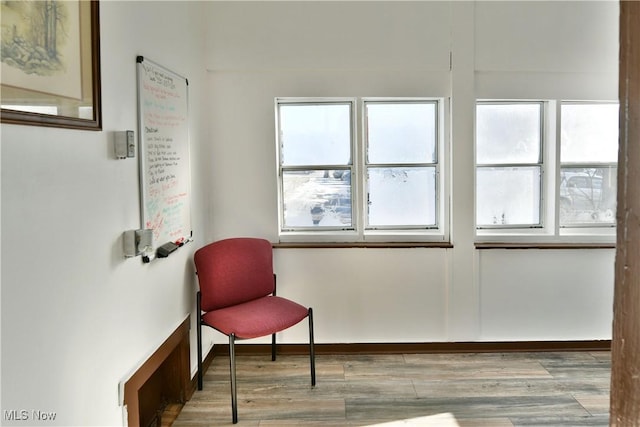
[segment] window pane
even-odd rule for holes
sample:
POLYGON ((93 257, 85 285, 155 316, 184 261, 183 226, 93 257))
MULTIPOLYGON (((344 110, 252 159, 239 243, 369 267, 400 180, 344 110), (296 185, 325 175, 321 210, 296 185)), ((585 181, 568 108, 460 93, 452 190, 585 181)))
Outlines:
POLYGON ((617 190, 616 183, 617 167, 595 168, 574 168, 562 167, 561 172, 560 195, 560 222, 562 226, 581 224, 613 224, 615 220, 617 190))
POLYGON ((478 226, 525 225, 534 226, 540 224, 540 188, 541 172, 540 167, 517 167, 501 168, 488 167, 477 169, 476 185, 477 203, 477 216, 476 220, 478 226))
POLYGON ((436 102, 424 103, 379 103, 367 102, 366 107, 367 123, 368 163, 434 163, 436 159, 436 102))
POLYGON ((344 104, 322 104, 294 105, 280 104, 279 109, 280 142, 281 150, 281 164, 285 166, 328 165, 347 165, 351 163, 351 103, 344 104))
POLYGON ((384 226, 432 226, 436 224, 436 174, 435 167, 424 167, 420 168, 369 168, 368 173, 368 223, 369 227, 384 226))
POLYGON ((561 161, 577 163, 617 162, 618 144, 618 126, 619 120, 617 104, 563 104, 561 108, 561 161))
POLYGON ((525 163, 538 163, 540 159, 541 135, 541 104, 533 104, 520 103, 516 104, 478 104, 476 114, 476 152, 478 164, 502 164, 525 163))
POLYGON ((287 171, 283 172, 284 220, 284 228, 309 227, 351 227, 352 223, 350 172, 346 170, 319 170, 287 171))

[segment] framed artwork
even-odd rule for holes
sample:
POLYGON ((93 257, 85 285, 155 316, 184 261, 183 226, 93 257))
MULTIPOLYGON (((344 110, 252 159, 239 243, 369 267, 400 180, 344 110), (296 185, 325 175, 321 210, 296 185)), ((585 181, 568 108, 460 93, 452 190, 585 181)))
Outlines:
POLYGON ((1 122, 5 123, 93 130, 102 130, 101 112, 99 8, 98 0, 15 0, 1 2, 1 122))

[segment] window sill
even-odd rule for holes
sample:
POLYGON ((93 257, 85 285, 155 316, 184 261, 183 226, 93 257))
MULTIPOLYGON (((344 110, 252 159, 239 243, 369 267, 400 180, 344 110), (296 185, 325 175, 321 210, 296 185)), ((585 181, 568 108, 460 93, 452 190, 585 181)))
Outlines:
POLYGON ((501 242, 495 241, 497 242, 475 242, 475 248, 478 249, 615 249, 616 245, 615 243, 564 243, 559 242, 555 243, 539 243, 501 242))
POLYGON ((453 244, 449 242, 281 242, 279 243, 272 243, 272 247, 276 249, 290 249, 313 248, 444 248, 446 249, 453 248, 453 244))

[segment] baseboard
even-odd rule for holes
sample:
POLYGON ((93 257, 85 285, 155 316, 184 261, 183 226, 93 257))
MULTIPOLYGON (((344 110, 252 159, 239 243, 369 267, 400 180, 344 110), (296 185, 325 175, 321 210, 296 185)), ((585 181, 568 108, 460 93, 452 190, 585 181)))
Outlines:
MULTIPOLYGON (((447 353, 500 352, 530 352, 553 351, 608 351, 611 347, 611 340, 591 340, 589 341, 529 341, 507 342, 457 342, 401 343, 362 343, 340 344, 314 344, 315 354, 388 354, 411 353, 447 353)), ((236 354, 271 354, 271 344, 238 344, 236 348, 236 354)), ((277 344, 277 354, 288 354, 293 355, 308 354, 308 344, 277 344)), ((215 344, 208 356, 228 355, 228 344, 215 344)))

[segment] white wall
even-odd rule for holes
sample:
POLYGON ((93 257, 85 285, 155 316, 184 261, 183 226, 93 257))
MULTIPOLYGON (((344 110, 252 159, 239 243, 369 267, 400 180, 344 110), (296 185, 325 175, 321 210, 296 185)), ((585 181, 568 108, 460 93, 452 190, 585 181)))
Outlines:
MULTIPOLYGON (((451 218, 453 249, 276 249, 279 293, 314 306, 318 343, 516 340, 577 340, 610 339, 614 250, 478 250, 474 249, 473 210, 473 117, 476 98, 617 99, 617 2, 444 2, 215 2, 208 4, 207 60, 212 119, 210 129, 215 167, 211 175, 210 240, 239 235, 261 236, 277 242, 276 160, 274 137, 274 97, 308 96, 451 96, 452 205, 451 218), (451 50, 453 69, 448 68, 451 50)), ((303 326, 281 333, 283 342, 305 342, 307 329, 303 326)))
POLYGON ((599 1, 577 2, 569 1, 531 2, 480 2, 476 4, 475 46, 476 94, 478 98, 589 99, 617 99, 618 59, 618 6, 616 1, 599 1))
MULTIPOLYGON (((206 224, 203 171, 208 168, 205 123, 204 29, 203 2, 131 2, 101 1, 101 40, 103 131, 97 132, 8 125, 2 127, 2 410, 40 410, 57 412, 56 420, 45 425, 83 426, 123 424, 123 412, 119 404, 118 385, 163 342, 193 309, 195 285, 191 257, 193 250, 204 242, 206 224), (137 128, 136 103, 136 55, 143 55, 187 77, 190 84, 194 241, 166 259, 143 265, 140 258, 123 258, 121 234, 125 230, 139 228, 138 159, 118 160, 113 159, 112 131, 137 128)), ((38 425, 35 420, 13 422, 18 425, 38 425)))
POLYGON ((614 252, 607 250, 489 250, 480 252, 480 307, 481 339, 495 341, 516 341, 525 338, 532 340, 561 339, 586 340, 611 338, 612 298, 611 284, 614 278, 614 252))

